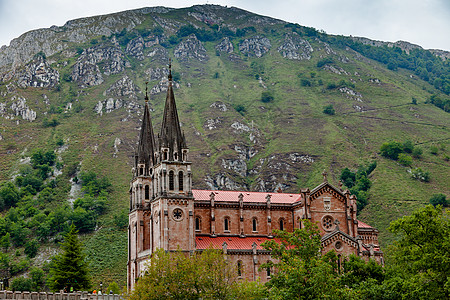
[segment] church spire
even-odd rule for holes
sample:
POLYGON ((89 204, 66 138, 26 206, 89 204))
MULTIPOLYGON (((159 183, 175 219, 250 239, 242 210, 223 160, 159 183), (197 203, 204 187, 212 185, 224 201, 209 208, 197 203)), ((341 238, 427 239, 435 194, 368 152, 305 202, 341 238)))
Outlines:
POLYGON ((168 156, 162 158, 165 160, 170 160, 172 161, 181 159, 182 149, 187 149, 186 143, 184 135, 181 131, 174 95, 173 88, 171 68, 171 62, 169 59, 169 64, 168 87, 165 105, 162 125, 161 130, 159 137, 159 146, 161 151, 163 147, 168 150, 168 156))
POLYGON ((150 167, 152 167, 154 163, 155 141, 151 120, 148 104, 149 99, 148 94, 148 82, 146 82, 145 99, 144 116, 143 114, 142 124, 139 137, 139 143, 135 159, 136 169, 136 175, 148 175, 148 171, 150 167))

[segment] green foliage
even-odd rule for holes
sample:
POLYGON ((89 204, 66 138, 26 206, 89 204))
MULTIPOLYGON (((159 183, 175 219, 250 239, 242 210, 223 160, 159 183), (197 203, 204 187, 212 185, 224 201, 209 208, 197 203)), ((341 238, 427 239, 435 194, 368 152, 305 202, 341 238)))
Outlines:
POLYGON ((10 233, 8 231, 4 236, 0 238, 0 246, 3 250, 4 252, 8 252, 8 250, 11 245, 10 237, 10 233))
POLYGON ((362 282, 371 280, 375 280, 378 284, 383 282, 385 276, 384 271, 382 266, 373 260, 366 262, 360 257, 351 254, 343 263, 341 280, 341 284, 357 289, 362 282))
POLYGON ((233 107, 236 111, 242 115, 244 115, 245 111, 246 113, 246 108, 242 105, 241 104, 237 105, 233 106, 233 107))
POLYGON ((414 147, 413 151, 412 149, 412 154, 414 158, 419 158, 417 159, 421 158, 422 154, 423 154, 423 150, 422 149, 418 147, 414 147))
POLYGON ((122 210, 114 215, 113 218, 114 225, 119 229, 126 229, 128 225, 129 220, 128 218, 128 214, 126 210, 122 210))
POLYGON ((69 287, 73 287, 74 290, 85 290, 89 289, 91 284, 90 282, 89 269, 87 263, 86 263, 82 245, 77 236, 77 231, 74 225, 72 225, 61 246, 63 252, 53 257, 51 263, 49 277, 47 281, 49 288, 53 291, 57 291, 69 287))
POLYGON ((83 186, 83 191, 90 195, 91 196, 99 196, 102 191, 106 191, 105 192, 109 191, 111 187, 111 183, 109 181, 107 177, 98 178, 96 173, 92 171, 89 171, 85 172, 81 172, 79 176, 82 182, 83 186))
POLYGON ((412 153, 412 152, 414 148, 414 144, 409 140, 408 140, 403 143, 403 152, 408 153, 412 153))
POLYGON ((318 61, 316 66, 319 68, 320 68, 327 64, 331 64, 335 62, 330 58, 328 57, 325 58, 318 61))
POLYGON ((35 291, 39 292, 44 290, 46 278, 46 276, 43 270, 37 267, 32 267, 30 270, 30 275, 32 283, 32 290, 35 291))
POLYGON ((335 110, 333 106, 334 105, 329 104, 331 105, 324 106, 323 113, 330 115, 334 115, 335 114, 335 110))
POLYGON ((344 168, 341 173, 340 179, 345 186, 349 188, 351 193, 357 197, 357 209, 359 213, 368 203, 368 191, 372 184, 368 177, 376 167, 377 165, 376 161, 374 161, 366 166, 362 165, 359 166, 357 171, 353 172, 348 168, 344 168))
POLYGON ((115 281, 114 281, 110 283, 107 288, 107 291, 110 295, 111 293, 114 294, 121 294, 121 291, 118 285, 115 281))
POLYGON ((381 155, 387 158, 394 159, 392 160, 397 160, 399 155, 399 154, 403 152, 403 145, 400 143, 396 141, 391 141, 393 142, 387 142, 383 143, 380 149, 381 153, 381 155))
POLYGON ((19 247, 24 245, 27 239, 27 237, 30 233, 31 232, 20 223, 12 223, 10 230, 11 236, 11 240, 12 240, 15 247, 19 247))
POLYGON ((313 85, 312 84, 310 80, 304 78, 303 77, 300 81, 301 86, 305 87, 309 87, 313 85))
POLYGON ((448 202, 445 194, 440 193, 438 194, 433 194, 429 200, 429 203, 435 207, 438 205, 442 205, 444 207, 448 207, 448 202))
POLYGON ((398 156, 398 161, 401 165, 409 167, 411 166, 413 161, 411 156, 408 155, 404 153, 400 153, 398 156))
POLYGON ((271 251, 272 258, 278 262, 267 263, 262 265, 262 268, 273 267, 277 270, 267 285, 271 299, 322 299, 326 298, 347 299, 354 297, 355 292, 340 284, 336 265, 337 257, 334 251, 329 252, 325 255, 321 255, 321 237, 317 225, 312 223, 308 220, 303 220, 304 228, 300 229, 296 228, 294 232, 280 231, 274 231, 281 243, 271 240, 267 241, 262 244, 265 249, 271 251))
POLYGON ((262 91, 261 97, 261 101, 264 103, 268 103, 273 102, 274 99, 273 92, 269 91, 264 91, 263 93, 262 91))
POLYGON ((147 268, 145 275, 140 278, 130 296, 130 300, 159 299, 242 299, 243 294, 250 299, 257 299, 257 297, 264 294, 264 289, 260 284, 243 281, 238 281, 237 273, 235 267, 226 261, 221 251, 210 249, 204 251, 190 256, 187 256, 180 252, 166 252, 159 248, 154 254, 147 268))
MULTIPOLYGON (((447 112, 450 112, 450 99, 444 99, 444 97, 442 95, 434 94, 430 96, 429 101, 431 103, 437 107, 447 112)), ((449 94, 448 92, 447 94, 449 94)))
POLYGON ((39 247, 38 241, 34 239, 26 242, 25 245, 24 253, 30 258, 34 258, 36 255, 38 251, 39 247))
POLYGON ((12 182, 5 182, 0 188, 0 211, 6 208, 12 207, 16 205, 20 198, 18 189, 16 187, 12 182))
POLYGON ((396 234, 401 238, 391 246, 390 251, 392 262, 398 272, 396 276, 402 279, 400 286, 402 295, 406 299, 446 299, 450 293, 450 253, 447 246, 450 245, 450 214, 448 210, 442 208, 442 206, 434 207, 430 205, 415 211, 412 215, 403 217, 391 223, 389 230, 396 234))
POLYGON ((50 118, 52 119, 44 118, 42 123, 45 128, 51 127, 55 127, 59 125, 60 123, 56 117, 54 117, 50 118))
POLYGON ((411 178, 421 181, 425 182, 429 182, 430 178, 430 176, 429 172, 425 171, 420 168, 416 168, 412 170, 411 171, 411 178))
POLYGON ((432 145, 431 147, 430 145, 430 153, 434 155, 437 155, 439 150, 437 146, 436 145, 432 145))
POLYGON ((12 280, 11 285, 10 287, 12 291, 32 291, 32 278, 18 277, 12 280))

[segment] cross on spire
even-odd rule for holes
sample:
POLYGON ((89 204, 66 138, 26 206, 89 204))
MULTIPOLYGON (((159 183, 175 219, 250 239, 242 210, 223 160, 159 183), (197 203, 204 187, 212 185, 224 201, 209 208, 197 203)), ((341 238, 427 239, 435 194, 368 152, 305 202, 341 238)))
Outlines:
POLYGON ((148 81, 146 81, 145 84, 146 85, 145 90, 145 102, 148 102, 149 101, 148 92, 148 81))
POLYGON ((169 69, 169 73, 168 77, 169 83, 170 85, 172 81, 171 64, 171 58, 169 58, 169 67, 168 65, 169 69))

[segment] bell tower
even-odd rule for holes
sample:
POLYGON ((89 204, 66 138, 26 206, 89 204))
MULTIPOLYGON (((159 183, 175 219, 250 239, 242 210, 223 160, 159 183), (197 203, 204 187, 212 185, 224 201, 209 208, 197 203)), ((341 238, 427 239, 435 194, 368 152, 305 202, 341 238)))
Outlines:
POLYGON ((130 196, 129 203, 128 245, 128 288, 133 288, 135 280, 143 270, 145 263, 146 256, 150 251, 150 220, 151 216, 150 203, 154 196, 154 172, 153 174, 155 155, 154 155, 156 146, 148 103, 148 89, 146 85, 146 90, 144 111, 137 150, 136 149, 134 160, 134 166, 132 172, 132 178, 129 191, 130 196))
POLYGON ((194 250, 194 204, 192 192, 192 185, 191 162, 189 162, 189 151, 184 134, 181 129, 177 111, 173 88, 171 69, 171 63, 169 63, 168 88, 166 98, 162 124, 160 132, 157 139, 158 144, 154 154, 154 200, 151 201, 152 221, 154 232, 152 243, 152 251, 161 248, 167 251, 173 251, 179 248, 188 251, 194 250))

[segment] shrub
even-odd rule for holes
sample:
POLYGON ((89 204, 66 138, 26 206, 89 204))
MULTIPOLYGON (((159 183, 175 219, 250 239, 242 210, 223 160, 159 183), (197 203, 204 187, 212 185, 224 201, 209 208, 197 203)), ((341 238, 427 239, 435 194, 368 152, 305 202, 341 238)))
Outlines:
POLYGON ((13 279, 11 283, 11 290, 14 291, 32 291, 32 280, 29 278, 22 277, 18 277, 14 279, 13 279))
POLYGON ((308 86, 308 87, 312 86, 311 82, 307 79, 303 79, 305 78, 301 79, 300 83, 302 84, 300 85, 305 87, 308 86))
POLYGON ((413 161, 411 156, 407 155, 404 153, 400 153, 398 157, 398 162, 402 165, 409 167, 412 165, 412 161, 413 161))
POLYGON ((234 108, 236 111, 242 115, 246 112, 246 109, 243 105, 239 104, 240 105, 235 105, 234 108))
POLYGON ((327 64, 333 63, 333 60, 330 58, 325 58, 323 59, 318 61, 317 63, 317 67, 320 68, 327 64))
POLYGON ((403 151, 407 153, 412 153, 412 152, 414 148, 414 144, 409 140, 408 140, 403 143, 403 151))
POLYGON ((446 198, 446 195, 442 194, 433 194, 429 201, 430 205, 431 203, 435 208, 437 205, 441 205, 445 207, 447 207, 448 206, 448 202, 446 198))
POLYGON ((269 91, 264 91, 263 93, 262 91, 261 97, 261 101, 264 103, 268 103, 273 101, 274 99, 273 93, 269 91))
POLYGON ((39 246, 38 242, 34 239, 27 242, 26 241, 24 252, 29 258, 34 258, 38 252, 39 246))
POLYGON ((335 111, 332 105, 331 104, 326 106, 325 106, 323 110, 323 113, 330 115, 334 115, 335 113, 335 111))
POLYGON ((403 152, 403 145, 400 143, 396 141, 391 141, 393 142, 389 142, 383 143, 380 149, 381 153, 382 156, 395 160, 399 159, 398 158, 399 154, 403 152))
POLYGON ((423 150, 422 149, 418 147, 414 147, 413 151, 412 152, 413 157, 417 158, 421 158, 422 154, 423 154, 423 150))
POLYGON ((430 153, 434 155, 437 155, 438 153, 438 147, 434 145, 433 144, 430 148, 430 153))

